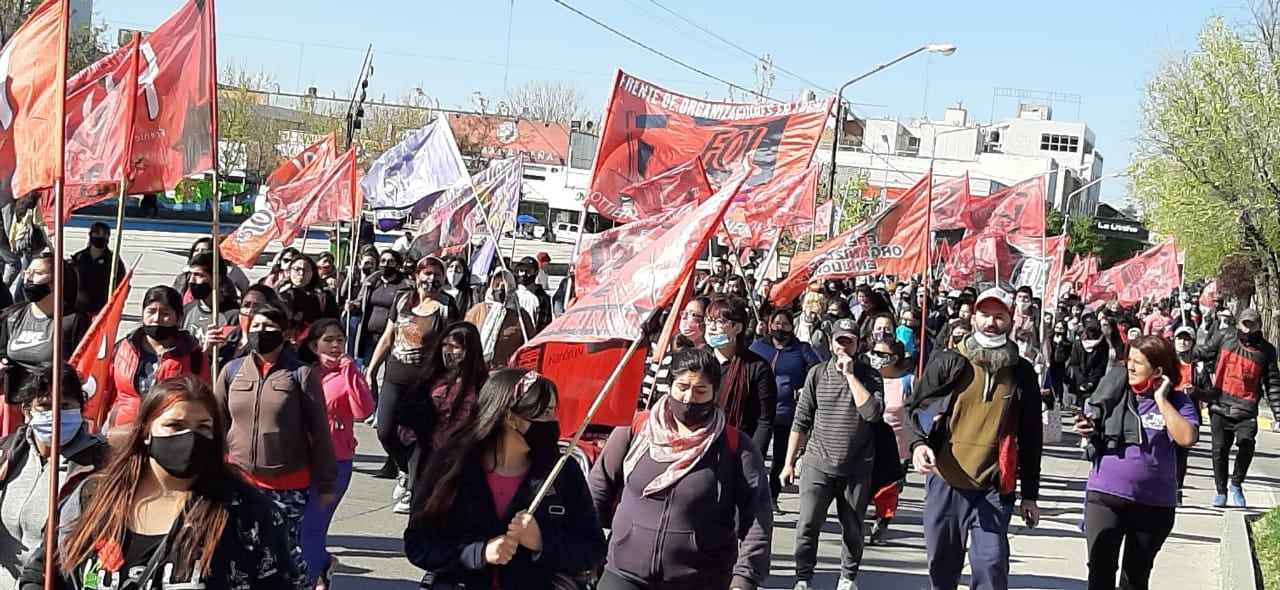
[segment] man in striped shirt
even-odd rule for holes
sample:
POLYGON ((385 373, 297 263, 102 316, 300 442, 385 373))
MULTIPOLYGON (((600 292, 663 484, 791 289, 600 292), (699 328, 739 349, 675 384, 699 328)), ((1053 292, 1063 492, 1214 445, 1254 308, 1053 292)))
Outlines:
POLYGON ((818 539, 832 501, 837 501, 837 512, 842 528, 841 578, 837 590, 854 590, 864 547, 863 519, 871 494, 871 479, 875 450, 871 423, 881 421, 884 408, 883 383, 879 373, 859 355, 858 330, 855 320, 846 318, 835 321, 832 328, 834 358, 810 369, 800 393, 784 466, 780 478, 783 487, 794 481, 795 459, 801 446, 806 448, 804 468, 799 484, 800 507, 796 528, 796 590, 809 590, 817 560, 818 539))

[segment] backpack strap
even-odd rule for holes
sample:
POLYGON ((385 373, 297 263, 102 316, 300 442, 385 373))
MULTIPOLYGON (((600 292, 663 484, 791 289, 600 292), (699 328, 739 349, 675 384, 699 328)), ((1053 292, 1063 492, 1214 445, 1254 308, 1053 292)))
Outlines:
POLYGON ((240 369, 246 357, 241 356, 230 360, 226 366, 224 387, 229 388, 235 376, 240 369))

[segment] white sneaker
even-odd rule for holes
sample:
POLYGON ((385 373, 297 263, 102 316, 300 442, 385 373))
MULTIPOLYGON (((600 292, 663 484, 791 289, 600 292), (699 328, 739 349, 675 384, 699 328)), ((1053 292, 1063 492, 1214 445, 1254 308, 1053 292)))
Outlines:
POLYGON ((845 578, 841 578, 839 582, 836 587, 836 590, 857 590, 857 585, 855 581, 851 579, 845 578))
POLYGON ((392 500, 397 501, 402 500, 406 496, 408 489, 408 481, 407 474, 401 472, 392 494, 392 500))
POLYGON ((406 496, 398 501, 393 508, 393 513, 407 515, 411 513, 411 505, 408 497, 406 496))

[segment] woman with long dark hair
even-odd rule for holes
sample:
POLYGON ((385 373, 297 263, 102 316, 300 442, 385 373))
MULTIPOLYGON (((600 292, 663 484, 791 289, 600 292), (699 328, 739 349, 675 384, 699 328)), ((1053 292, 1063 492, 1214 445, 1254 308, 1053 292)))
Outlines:
POLYGON ((720 402, 726 413, 729 425, 740 429, 751 436, 759 450, 769 444, 776 415, 776 401, 777 393, 775 377, 768 361, 750 350, 751 335, 747 330, 750 319, 746 301, 740 298, 718 298, 712 300, 706 311, 706 344, 720 363, 723 374, 723 387, 720 391, 720 402))
MULTIPOLYGON (((363 291, 360 304, 363 323, 357 348, 357 357, 368 361, 372 356, 376 346, 385 332, 392 316, 392 309, 402 291, 412 288, 412 281, 402 271, 403 255, 393 250, 385 250, 378 257, 378 272, 369 278, 369 283, 363 291)), ((375 383, 374 372, 369 372, 370 382, 375 383)))
MULTIPOLYGON (((182 583, 211 590, 270 590, 306 587, 307 581, 294 564, 278 507, 247 483, 227 461, 227 414, 205 384, 189 375, 156 383, 143 398, 136 420, 104 469, 71 494, 60 512, 59 543, 51 588, 83 590, 126 587, 128 581, 140 588, 182 583)), ((18 588, 31 590, 45 588, 45 548, 40 547, 25 567, 18 588)))
POLYGON ((372 356, 366 375, 374 376, 386 361, 386 370, 379 392, 377 416, 378 437, 388 455, 390 462, 379 475, 383 477, 399 475, 399 483, 393 493, 394 500, 400 500, 408 487, 408 462, 413 450, 400 440, 395 415, 401 398, 424 381, 433 377, 424 371, 430 353, 450 319, 449 309, 435 297, 442 284, 444 267, 438 258, 429 255, 417 263, 413 289, 401 291, 393 305, 391 316, 372 356))
POLYGON ((181 296, 173 288, 161 285, 147 290, 142 301, 141 326, 117 342, 112 354, 106 382, 99 385, 99 390, 86 407, 87 418, 103 429, 128 427, 134 421, 142 395, 156 382, 181 375, 191 374, 208 384, 211 377, 210 361, 196 337, 181 329, 179 324, 182 314, 181 296))
MULTIPOLYGON (((488 371, 481 346, 479 333, 473 325, 465 322, 457 322, 445 329, 437 346, 429 356, 424 371, 424 375, 431 375, 425 389, 414 395, 402 396, 395 414, 398 435, 403 443, 414 445, 408 469, 410 489, 433 452, 443 447, 454 431, 469 424, 473 412, 476 396, 488 378, 488 371)), ((407 493, 392 510, 398 513, 408 514, 411 509, 407 493)))
POLYGON ((472 284, 472 276, 466 258, 460 255, 450 255, 443 259, 445 266, 445 276, 443 282, 443 292, 448 295, 454 300, 457 309, 461 312, 469 311, 479 299, 476 288, 472 284))
POLYGON ((413 512, 404 535, 406 557, 416 566, 426 570, 437 588, 503 589, 551 588, 556 575, 595 571, 604 561, 606 542, 584 477, 573 460, 568 462, 533 515, 523 511, 546 481, 557 458, 560 427, 556 420, 557 392, 554 383, 527 369, 507 369, 492 375, 480 391, 470 427, 455 430, 442 449, 432 455, 413 499, 413 512))
POLYGON ((340 320, 325 317, 311 325, 303 347, 316 359, 315 370, 320 374, 337 468, 337 476, 334 487, 334 501, 326 505, 321 502, 321 492, 313 483, 303 515, 300 533, 304 561, 316 590, 328 590, 337 560, 327 552, 326 543, 330 524, 338 506, 348 489, 353 471, 353 460, 357 443, 353 429, 356 420, 362 420, 373 413, 375 408, 368 383, 351 358, 346 355, 346 335, 340 320))
POLYGON ((278 284, 276 288, 283 297, 287 292, 302 290, 312 295, 317 299, 321 311, 320 317, 338 318, 339 313, 336 296, 332 292, 321 275, 315 262, 311 257, 304 254, 299 254, 286 269, 289 273, 288 280, 278 284))
POLYGON ((297 248, 287 247, 279 251, 273 261, 266 275, 259 281, 260 283, 278 290, 283 288, 286 283, 290 282, 290 268, 294 260, 303 255, 297 248))
POLYGON ((769 574, 772 521, 770 490, 761 452, 744 433, 729 425, 726 413, 716 402, 722 380, 719 359, 707 349, 687 349, 675 354, 671 366, 674 379, 671 392, 657 401, 650 412, 641 414, 630 427, 615 428, 589 475, 591 494, 597 512, 614 532, 599 590, 647 590, 742 589, 759 587, 769 574))
POLYGON ((1198 439, 1199 415, 1192 400, 1180 390, 1181 372, 1176 351, 1168 340, 1158 336, 1141 336, 1128 343, 1127 370, 1112 367, 1088 402, 1088 412, 1076 416, 1075 431, 1090 442, 1092 468, 1088 477, 1084 526, 1088 548, 1089 590, 1116 589, 1116 570, 1121 570, 1120 588, 1148 589, 1150 574, 1157 554, 1174 527, 1178 492, 1177 447, 1190 448, 1198 439))

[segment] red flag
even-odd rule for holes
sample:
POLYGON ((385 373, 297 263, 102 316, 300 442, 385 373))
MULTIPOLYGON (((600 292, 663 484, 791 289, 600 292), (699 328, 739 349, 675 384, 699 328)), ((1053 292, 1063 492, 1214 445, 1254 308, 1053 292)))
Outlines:
MULTIPOLYGON (((220 244, 219 251, 223 258, 242 267, 252 268, 271 240, 279 238, 279 233, 276 227, 276 216, 268 199, 266 206, 259 208, 220 244)), ((296 179, 304 170, 313 165, 326 167, 332 164, 336 150, 335 134, 331 132, 323 138, 305 149, 296 156, 273 171, 265 180, 264 188, 268 193, 296 179)))
POLYGON ((885 274, 903 277, 928 270, 929 211, 928 188, 929 178, 927 174, 898 200, 890 202, 884 210, 869 220, 859 223, 840 235, 828 240, 815 250, 798 254, 792 258, 788 276, 774 287, 770 298, 776 303, 790 302, 802 292, 811 281, 821 278, 842 278, 856 276, 885 274))
MULTIPOLYGON (((646 247, 623 265, 615 282, 601 285, 586 294, 516 353, 512 364, 538 371, 558 384, 561 393, 556 413, 563 433, 573 433, 584 420, 588 407, 624 354, 629 342, 644 337, 641 328, 651 315, 673 300, 682 279, 692 272, 697 259, 744 182, 744 172, 732 176, 717 193, 666 231, 655 236, 646 247)), ((618 426, 630 424, 634 413, 644 369, 644 354, 633 355, 592 423, 618 426)))
POLYGON ((1197 303, 1204 308, 1212 309, 1216 306, 1217 292, 1218 288, 1215 280, 1205 285, 1202 289, 1197 303))
POLYGON ((65 97, 61 81, 66 78, 67 0, 46 0, 34 10, 0 50, 0 128, 0 159, 4 177, 11 177, 12 196, 21 197, 32 191, 52 187, 56 178, 61 178, 62 144, 58 139, 63 134, 65 97))
POLYGON ((185 177, 214 169, 214 132, 216 71, 214 45, 213 0, 188 0, 182 7, 141 42, 141 70, 137 90, 132 157, 136 165, 136 174, 129 186, 129 194, 153 193, 173 188, 185 177))
POLYGON ((712 188, 717 188, 749 156, 751 171, 745 186, 758 187, 796 174, 808 167, 828 118, 832 99, 782 104, 710 102, 674 93, 618 71, 604 122, 587 204, 606 217, 621 208, 624 188, 644 179, 653 178, 694 158, 700 159, 712 188))
POLYGON ((628 222, 661 215, 674 208, 689 204, 697 204, 709 197, 712 193, 701 161, 695 158, 648 179, 623 187, 618 194, 618 201, 602 200, 594 204, 600 214, 615 221, 628 222))
POLYGON ((934 185, 933 190, 933 208, 932 231, 945 231, 965 228, 964 217, 965 210, 970 205, 969 177, 967 171, 963 176, 947 179, 934 185))
POLYGON ((1097 275, 1097 259, 1091 256, 1078 257, 1074 263, 1064 271, 1062 278, 1062 283, 1073 287, 1076 293, 1084 295, 1088 293, 1090 283, 1092 278, 1097 275))
POLYGON ((110 355, 113 348, 131 285, 132 272, 131 268, 122 278, 111 297, 109 304, 94 318, 83 338, 70 358, 70 364, 75 367, 82 382, 87 400, 82 411, 85 418, 93 421, 96 427, 100 427, 110 409, 107 404, 111 403, 98 394, 107 388, 107 382, 111 361, 110 355))
POLYGON ((834 205, 834 201, 828 201, 817 207, 816 214, 816 225, 813 220, 801 221, 791 228, 794 235, 805 235, 826 232, 831 226, 831 221, 834 205))
POLYGON ((821 168, 811 167, 804 171, 766 186, 744 189, 727 214, 724 221, 735 249, 768 249, 779 239, 783 228, 812 223, 814 201, 816 197, 818 176, 821 168))
POLYGON ((685 203, 662 214, 627 223, 598 234, 585 234, 582 238, 578 258, 574 264, 574 286, 577 293, 588 293, 603 284, 610 284, 619 279, 623 266, 646 248, 659 236, 670 230, 684 217, 696 209, 697 203, 685 203))
MULTIPOLYGON (((79 72, 69 80, 66 107, 66 129, 65 184, 62 221, 69 219, 73 211, 119 195, 119 183, 127 180, 134 174, 131 159, 133 124, 140 67, 140 41, 136 36, 130 44, 79 72)), ((44 191, 42 213, 47 227, 55 227, 52 191, 44 191)))
POLYGON ((946 286, 950 289, 962 289, 976 283, 991 283, 996 281, 998 271, 1000 281, 1009 282, 1013 274, 1017 260, 1010 248, 1006 236, 994 233, 966 234, 951 250, 951 254, 945 265, 944 276, 946 286))
POLYGON ((304 228, 312 224, 347 220, 355 218, 360 199, 356 181, 355 151, 353 147, 327 167, 319 165, 320 159, 315 160, 292 181, 268 192, 267 196, 275 216, 275 227, 281 243, 288 246, 304 228))
POLYGON ((1179 287, 1180 276, 1177 265, 1176 245, 1173 238, 1170 238, 1150 249, 1099 273, 1091 285, 1085 299, 1091 304, 1103 302, 1113 298, 1118 299, 1122 306, 1129 306, 1140 302, 1145 297, 1166 297, 1173 290, 1179 287))
POLYGON ((1043 176, 1037 176, 984 198, 975 202, 968 207, 966 225, 971 232, 989 232, 1006 235, 1041 236, 1045 234, 1044 226, 1045 218, 1045 197, 1043 176))

